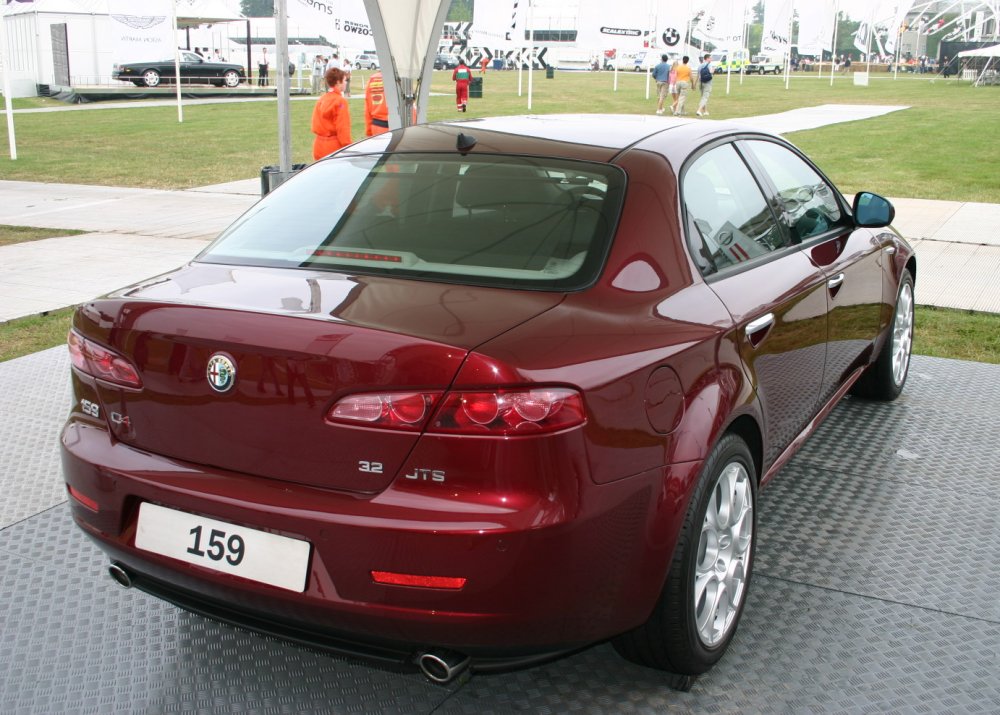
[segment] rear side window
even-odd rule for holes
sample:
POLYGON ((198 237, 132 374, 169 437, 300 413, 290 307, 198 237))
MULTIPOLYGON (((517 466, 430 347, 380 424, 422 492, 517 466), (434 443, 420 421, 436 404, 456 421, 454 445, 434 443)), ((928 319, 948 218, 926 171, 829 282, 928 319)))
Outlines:
POLYGON ((403 154, 338 157, 318 163, 259 202, 197 258, 202 262, 303 268, 367 274, 380 274, 492 286, 547 290, 576 290, 590 285, 600 273, 621 208, 625 181, 623 171, 610 165, 532 157, 403 154))

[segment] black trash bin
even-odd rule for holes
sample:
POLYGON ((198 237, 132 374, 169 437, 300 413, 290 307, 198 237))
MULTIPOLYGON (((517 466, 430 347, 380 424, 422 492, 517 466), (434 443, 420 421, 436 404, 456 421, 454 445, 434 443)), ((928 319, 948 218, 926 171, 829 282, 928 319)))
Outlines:
POLYGON ((469 92, 469 98, 483 98, 483 77, 474 77, 470 79, 469 92))
POLYGON ((265 196, 286 180, 306 167, 305 163, 293 164, 288 175, 283 177, 279 166, 275 165, 270 165, 262 167, 260 176, 261 184, 261 196, 265 196))
POLYGON ((545 71, 547 80, 548 79, 550 79, 554 78, 554 67, 550 66, 546 66, 546 71, 545 71))

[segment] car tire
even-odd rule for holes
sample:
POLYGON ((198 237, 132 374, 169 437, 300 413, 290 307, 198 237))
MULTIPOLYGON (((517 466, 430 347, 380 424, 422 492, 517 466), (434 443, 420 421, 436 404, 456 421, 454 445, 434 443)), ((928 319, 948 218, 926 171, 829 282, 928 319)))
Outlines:
POLYGON ((885 342, 876 359, 852 388, 852 393, 860 397, 884 401, 893 401, 901 394, 906 382, 912 349, 914 321, 914 300, 913 279, 908 270, 904 270, 901 276, 893 316, 885 342))
POLYGON ((228 70, 223 75, 223 82, 226 87, 233 88, 238 87, 241 81, 239 73, 234 70, 228 70))
POLYGON ((356 63, 355 67, 357 70, 361 70, 362 68, 362 66, 360 62, 358 63, 356 63))
POLYGON ((143 74, 143 82, 146 87, 157 87, 160 83, 160 74, 156 70, 148 69, 143 74))
POLYGON ((697 675, 708 670, 722 657, 735 633, 745 604, 752 572, 757 521, 756 501, 757 485, 756 468, 748 447, 738 435, 729 433, 717 443, 703 466, 700 478, 691 498, 661 595, 648 620, 637 628, 612 640, 613 646, 625 658, 642 665, 682 675, 697 675))

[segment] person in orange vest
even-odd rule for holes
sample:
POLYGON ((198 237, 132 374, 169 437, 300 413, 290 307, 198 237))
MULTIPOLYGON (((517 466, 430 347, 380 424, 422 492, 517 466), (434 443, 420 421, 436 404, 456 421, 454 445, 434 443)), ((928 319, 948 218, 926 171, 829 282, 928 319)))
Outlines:
POLYGON ((372 136, 389 131, 388 115, 388 109, 385 97, 383 76, 381 71, 376 71, 370 78, 366 87, 365 96, 365 114, 366 136, 372 136))
POLYGON ((472 73, 468 66, 460 59, 458 65, 453 72, 453 80, 456 84, 456 102, 458 111, 466 112, 469 94, 469 87, 472 77, 472 73))
POLYGON ((484 54, 480 62, 480 73, 485 75, 489 62, 489 58, 484 54))
POLYGON ((326 70, 325 79, 330 91, 322 95, 316 103, 312 117, 312 130, 316 137, 314 141, 313 156, 317 160, 351 143, 351 129, 348 103, 342 94, 346 81, 344 72, 339 67, 326 70))

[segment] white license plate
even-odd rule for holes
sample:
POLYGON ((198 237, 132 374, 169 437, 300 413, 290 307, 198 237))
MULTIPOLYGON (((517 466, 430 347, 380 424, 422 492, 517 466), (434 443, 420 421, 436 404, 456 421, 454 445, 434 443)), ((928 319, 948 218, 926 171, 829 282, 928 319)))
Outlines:
POLYGON ((310 542, 294 539, 183 512, 149 503, 141 503, 135 543, 137 548, 255 581, 298 592, 305 590, 310 550, 310 542))

